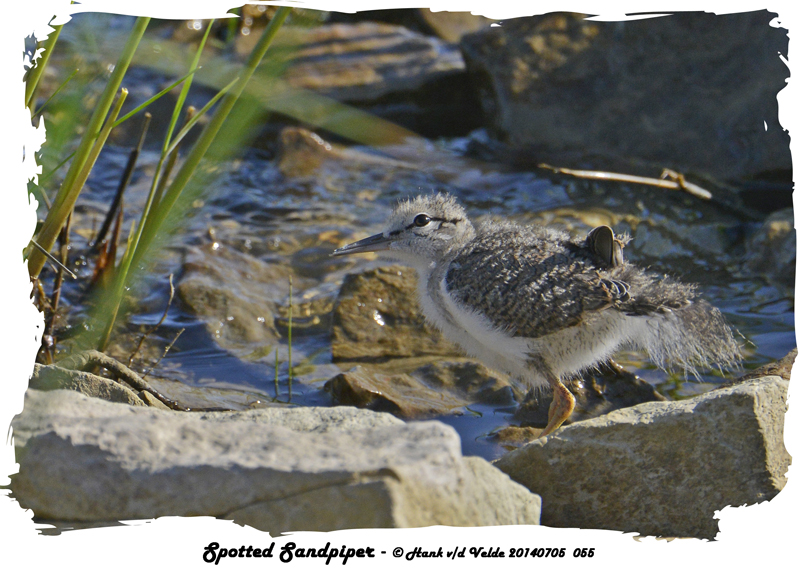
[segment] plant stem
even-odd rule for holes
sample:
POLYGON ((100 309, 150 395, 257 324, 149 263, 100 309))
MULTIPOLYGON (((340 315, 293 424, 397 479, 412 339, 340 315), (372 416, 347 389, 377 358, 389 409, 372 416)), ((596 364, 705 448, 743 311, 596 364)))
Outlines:
POLYGON ((152 117, 151 113, 146 113, 144 117, 144 121, 141 129, 137 146, 130 152, 127 163, 119 184, 114 198, 101 228, 94 239, 95 247, 99 245, 105 237, 115 217, 116 212, 120 205, 123 194, 129 183, 144 142, 152 117))
MULTIPOLYGON (((139 17, 136 22, 110 78, 90 119, 74 158, 53 204, 37 237, 37 242, 47 251, 51 250, 67 217, 71 211, 84 184, 79 179, 90 156, 100 140, 95 141, 95 136, 106 118, 132 58, 151 18, 139 17)), ((32 279, 38 277, 46 258, 37 250, 28 248, 28 271, 32 279)), ((116 116, 107 122, 109 126, 116 120, 116 116)), ((95 158, 101 148, 96 148, 95 158)))
POLYGON ((288 323, 288 387, 289 401, 291 401, 292 395, 292 377, 293 373, 292 360, 292 317, 293 295, 293 285, 292 278, 290 275, 289 280, 289 300, 288 323))
POLYGON ((278 348, 276 345, 275 354, 275 374, 274 378, 275 392, 275 399, 277 400, 279 396, 279 367, 278 352, 278 348))
POLYGON ((30 71, 26 83, 26 91, 25 96, 26 106, 33 111, 32 107, 35 103, 35 95, 41 78, 52 53, 63 26, 60 25, 55 27, 44 44, 43 48, 44 50, 39 60, 30 71))
MULTIPOLYGON (((169 154, 161 173, 153 200, 152 208, 157 209, 163 195, 163 192, 176 163, 180 145, 178 145, 169 154)), ((188 106, 184 119, 184 127, 193 118, 197 111, 194 106, 188 106)))

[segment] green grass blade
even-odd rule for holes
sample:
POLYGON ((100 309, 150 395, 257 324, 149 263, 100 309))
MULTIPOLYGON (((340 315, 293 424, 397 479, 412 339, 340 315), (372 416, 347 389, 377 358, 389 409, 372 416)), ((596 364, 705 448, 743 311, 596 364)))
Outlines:
MULTIPOLYGON (((162 149, 162 162, 169 153, 166 149, 169 145, 181 112, 191 86, 193 77, 183 85, 183 86, 175 105, 162 149)), ((193 72, 198 69, 201 56, 214 20, 211 20, 207 26, 203 38, 202 38, 190 67, 193 72)))
POLYGON ((49 35, 43 47, 44 50, 38 61, 30 71, 27 78, 25 98, 26 106, 31 109, 35 102, 35 95, 38 85, 52 53, 63 26, 59 25, 54 27, 54 31, 49 35))
MULTIPOLYGON (((63 183, 45 220, 37 236, 37 241, 41 246, 49 251, 53 246, 57 237, 79 194, 83 186, 76 184, 78 176, 83 170, 95 142, 94 134, 98 132, 106 117, 138 45, 151 19, 139 17, 135 24, 95 109, 63 183)), ((31 278, 38 277, 46 258, 36 249, 28 249, 28 267, 31 278)))
POLYGON ((112 287, 110 288, 112 292, 112 296, 105 296, 103 300, 108 308, 108 316, 99 341, 97 346, 97 350, 103 352, 106 348, 119 310, 120 304, 117 300, 121 300, 124 292, 124 286, 133 256, 132 254, 133 250, 132 245, 136 231, 136 224, 133 220, 131 227, 124 256, 115 273, 112 287))
POLYGON ((175 87, 195 73, 197 69, 194 69, 167 87, 144 102, 120 118, 115 121, 112 127, 117 127, 125 121, 144 109, 165 95, 175 87))
POLYGON ((79 70, 75 69, 68 77, 53 93, 44 103, 41 107, 34 112, 32 116, 32 119, 40 115, 47 106, 66 86, 75 76, 79 70))
POLYGON ((164 152, 167 156, 178 146, 181 141, 202 116, 223 96, 241 79, 237 77, 216 94, 205 106, 195 113, 195 115, 185 124, 164 152))
POLYGON ((76 153, 73 151, 55 167, 49 172, 45 175, 41 176, 38 180, 39 182, 39 186, 41 186, 51 177, 72 158, 76 153))

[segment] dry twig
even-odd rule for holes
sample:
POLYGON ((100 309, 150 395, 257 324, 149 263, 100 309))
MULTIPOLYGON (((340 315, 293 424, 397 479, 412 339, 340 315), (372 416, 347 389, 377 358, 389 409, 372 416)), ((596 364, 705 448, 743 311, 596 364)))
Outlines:
POLYGON ((682 190, 698 198, 709 201, 713 196, 710 192, 703 188, 686 180, 683 174, 670 169, 664 169, 660 179, 603 171, 579 170, 557 167, 542 163, 537 166, 540 168, 550 170, 556 173, 569 175, 581 178, 599 180, 609 180, 647 185, 674 190, 682 190))

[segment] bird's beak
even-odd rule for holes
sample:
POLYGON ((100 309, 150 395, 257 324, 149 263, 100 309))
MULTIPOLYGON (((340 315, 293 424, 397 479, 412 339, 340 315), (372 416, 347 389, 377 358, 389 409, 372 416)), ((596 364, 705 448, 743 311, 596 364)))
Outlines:
POLYGON ((359 253, 380 251, 388 249, 392 239, 386 237, 382 234, 377 234, 366 238, 346 245, 333 251, 330 256, 339 256, 359 253))

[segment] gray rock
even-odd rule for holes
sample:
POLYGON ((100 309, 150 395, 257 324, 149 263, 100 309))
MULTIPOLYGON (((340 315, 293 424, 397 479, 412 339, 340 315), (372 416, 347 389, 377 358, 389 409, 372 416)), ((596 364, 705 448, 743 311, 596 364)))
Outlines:
POLYGON ((792 368, 797 357, 798 351, 796 347, 789 352, 789 353, 779 360, 774 362, 768 363, 754 370, 748 372, 737 379, 726 382, 719 388, 726 388, 732 386, 761 377, 776 376, 788 381, 790 380, 792 368))
POLYGON ((619 168, 618 163, 643 162, 641 174, 656 175, 666 166, 681 171, 695 170, 726 180, 735 180, 772 171, 792 172, 788 133, 778 123, 776 94, 785 87, 789 71, 778 55, 787 53, 787 30, 769 26, 775 14, 765 11, 720 15, 696 12, 628 22, 598 22, 585 20, 583 15, 559 13, 508 20, 500 26, 464 36, 460 42, 468 70, 479 91, 483 109, 495 136, 510 147, 527 151, 537 162, 546 161, 563 166, 578 166, 590 158, 594 168, 619 168))
POLYGON ((258 355, 270 352, 264 348, 277 344, 279 336, 274 324, 274 312, 277 304, 288 292, 289 269, 275 264, 268 264, 254 257, 216 242, 199 248, 188 249, 177 291, 181 300, 190 311, 205 321, 209 334, 225 349, 245 359, 254 352, 258 355))
POLYGON ((744 265, 747 270, 765 275, 770 280, 785 287, 793 293, 795 280, 796 252, 796 235, 794 225, 794 213, 792 208, 785 208, 771 214, 762 225, 746 242, 746 251, 744 259, 744 265))
MULTIPOLYGON (((62 389, 76 391, 87 396, 102 399, 107 401, 127 404, 135 406, 146 406, 152 403, 145 401, 131 389, 116 382, 87 372, 70 370, 55 365, 45 366, 35 363, 34 371, 29 383, 30 388, 43 391, 62 389)), ((167 407, 153 398, 158 404, 153 406, 167 407)))
MULTIPOLYGON (((574 411, 564 423, 569 424, 596 417, 621 408, 625 408, 646 402, 667 400, 652 385, 616 364, 603 363, 594 370, 584 372, 579 378, 567 380, 567 385, 576 399, 574 411)), ((543 428, 547 425, 549 409, 552 399, 551 391, 534 391, 527 393, 514 414, 514 420, 528 426, 543 428)))
POLYGON ((417 274, 410 268, 392 265, 345 276, 334 310, 331 341, 333 361, 366 361, 379 359, 436 355, 460 356, 461 352, 455 345, 446 340, 438 330, 427 324, 420 311, 416 290, 417 274))
POLYGON ((435 12, 430 9, 424 8, 416 10, 423 22, 439 37, 450 42, 458 42, 463 35, 477 31, 481 29, 489 27, 493 20, 467 12, 459 12, 441 11, 435 12))
POLYGON ((440 78, 453 76, 464 72, 464 62, 458 46, 412 32, 402 27, 369 22, 354 24, 334 24, 308 28, 288 27, 283 30, 278 45, 292 45, 291 64, 284 77, 292 87, 319 91, 337 100, 353 102, 378 99, 396 91, 406 92, 416 90, 440 78))
POLYGON ((647 403, 567 426, 549 437, 535 441, 500 458, 494 465, 543 498, 542 524, 549 526, 612 529, 651 535, 714 538, 719 529, 713 512, 729 505, 740 506, 769 500, 783 488, 791 459, 783 444, 783 431, 788 382, 778 377, 765 377, 682 401, 647 403))
POLYGON ((386 373, 368 366, 357 366, 336 376, 324 384, 324 389, 332 394, 334 402, 393 414, 403 419, 426 419, 463 411, 463 407, 476 403, 512 405, 513 401, 513 391, 506 376, 496 374, 477 362, 467 360, 429 363, 407 373, 399 372, 386 373))
POLYGON ((37 517, 65 521, 107 521, 171 516, 212 515, 274 533, 292 530, 329 530, 367 526, 488 525, 538 523, 540 499, 482 460, 462 458, 459 438, 452 428, 436 422, 405 424, 389 415, 344 408, 322 409, 263 409, 244 412, 191 414, 106 403, 70 391, 30 392, 26 394, 25 408, 12 424, 20 469, 10 485, 20 505, 33 510, 37 517))
MULTIPOLYGON (((287 54, 286 68, 282 76, 288 89, 278 96, 287 99, 303 99, 307 116, 309 104, 319 109, 322 100, 306 98, 305 93, 309 91, 368 110, 372 114, 389 119, 421 134, 457 131, 464 134, 479 124, 480 108, 472 93, 459 46, 411 31, 403 27, 372 22, 360 22, 355 24, 330 24, 311 27, 285 26, 275 40, 276 53, 287 54)), ((240 37, 238 51, 249 54, 261 34, 240 37)), ((331 115, 339 116, 343 111, 338 107, 330 109, 331 115)), ((278 108, 286 111, 285 104, 278 103, 278 108)))

